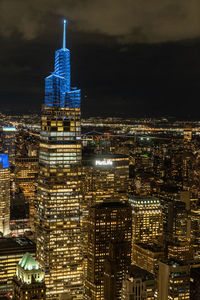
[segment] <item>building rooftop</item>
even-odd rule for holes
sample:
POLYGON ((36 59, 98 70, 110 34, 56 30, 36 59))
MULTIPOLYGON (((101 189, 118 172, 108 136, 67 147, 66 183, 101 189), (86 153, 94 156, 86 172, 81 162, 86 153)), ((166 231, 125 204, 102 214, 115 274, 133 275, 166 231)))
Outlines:
POLYGON ((150 196, 140 196, 130 195, 129 200, 129 202, 133 205, 150 205, 155 204, 160 205, 160 200, 158 198, 150 196))
POLYGON ((87 154, 83 156, 83 164, 86 165, 95 165, 95 162, 98 161, 105 161, 109 160, 113 162, 115 164, 129 164, 129 157, 127 155, 119 154, 113 154, 103 155, 91 154, 87 154))
POLYGON ((153 280, 155 279, 154 275, 145 270, 138 267, 134 265, 130 267, 128 272, 128 276, 131 278, 138 279, 136 278, 140 278, 143 280, 141 281, 149 280, 153 280))
POLYGON ((28 249, 33 248, 34 250, 36 246, 34 242, 25 237, 14 237, 8 238, 2 237, 4 238, 0 238, 0 254, 1 252, 5 253, 9 253, 17 250, 28 249))
POLYGON ((40 268, 38 264, 35 260, 31 255, 31 254, 27 252, 22 258, 18 264, 19 266, 25 270, 39 270, 40 268))
POLYGON ((112 202, 104 202, 95 204, 90 207, 95 208, 102 208, 102 209, 106 208, 121 207, 121 208, 126 207, 130 207, 129 203, 127 202, 114 201, 112 202))
POLYGON ((141 243, 136 243, 136 245, 146 250, 148 250, 152 252, 162 252, 164 251, 163 247, 157 244, 149 244, 151 245, 147 244, 141 243))
POLYGON ((155 197, 151 196, 142 196, 130 195, 130 200, 135 200, 139 202, 140 201, 159 201, 159 199, 155 197))
POLYGON ((160 261, 160 262, 172 267, 175 267, 173 268, 177 267, 190 266, 185 263, 187 262, 177 260, 175 259, 164 259, 160 261))
POLYGON ((128 155, 120 154, 88 154, 84 156, 83 159, 84 160, 85 158, 85 160, 89 159, 87 160, 92 159, 110 159, 125 158, 129 158, 128 155))

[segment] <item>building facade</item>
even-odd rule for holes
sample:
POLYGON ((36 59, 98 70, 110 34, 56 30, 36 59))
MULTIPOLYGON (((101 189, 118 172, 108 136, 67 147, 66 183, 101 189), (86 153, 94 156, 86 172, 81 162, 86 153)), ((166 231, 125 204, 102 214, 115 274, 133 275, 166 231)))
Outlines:
POLYGON ((16 133, 17 129, 14 127, 3 127, 2 130, 2 136, 3 152, 8 154, 9 160, 10 165, 13 166, 15 163, 15 151, 16 133))
POLYGON ((121 241, 114 240, 110 242, 109 251, 109 256, 105 259, 104 268, 104 300, 121 300, 122 280, 125 276, 126 272, 131 264, 131 260, 129 252, 131 243, 128 241, 129 242, 121 241))
POLYGON ((128 156, 124 155, 104 155, 98 155, 92 154, 83 157, 82 166, 82 203, 81 207, 82 211, 82 227, 83 239, 84 261, 84 276, 87 276, 87 254, 88 224, 88 220, 89 208, 94 204, 106 202, 121 201, 126 201, 128 198, 129 169, 129 160, 128 156))
POLYGON ((145 270, 140 268, 136 266, 131 266, 125 277, 123 281, 122 288, 122 295, 121 299, 124 300, 153 300, 155 299, 154 295, 156 290, 156 284, 155 277, 150 273, 145 270))
POLYGON ((80 209, 81 191, 81 174, 80 170, 81 154, 81 145, 80 136, 81 132, 80 123, 80 90, 75 88, 71 88, 70 77, 70 51, 66 48, 65 39, 65 32, 66 20, 64 24, 63 48, 56 51, 55 58, 55 68, 53 73, 45 79, 45 102, 42 113, 42 119, 40 139, 38 187, 36 227, 37 258, 39 262, 45 269, 45 280, 47 292, 47 298, 52 299, 58 299, 61 294, 66 293, 73 296, 73 300, 82 298, 82 260, 81 237, 81 214, 80 209))
POLYGON ((166 300, 170 299, 175 300, 183 300, 190 299, 190 266, 183 263, 184 262, 180 262, 173 260, 168 260, 164 261, 160 261, 159 263, 158 284, 158 299, 161 300, 166 300))
POLYGON ((10 172, 9 168, 8 155, 6 154, 0 154, 0 234, 4 236, 8 235, 10 232, 10 172))
POLYGON ((15 159, 15 169, 14 173, 15 189, 20 189, 22 192, 25 198, 25 202, 29 204, 29 214, 31 230, 33 233, 35 230, 34 221, 36 202, 36 182, 38 174, 38 158, 36 157, 21 157, 15 159))
POLYGON ((84 156, 83 161, 83 197, 84 202, 90 206, 93 204, 97 203, 120 200, 120 201, 124 201, 128 200, 129 173, 129 157, 125 155, 114 154, 112 155, 96 155, 84 156))
MULTIPOLYGON (((106 279, 108 290, 111 283, 109 279, 114 271, 116 276, 116 283, 119 283, 119 277, 122 282, 125 271, 125 266, 130 266, 131 256, 131 233, 132 229, 131 212, 131 208, 128 203, 114 202, 105 202, 91 206, 89 213, 88 236, 87 274, 85 286, 85 299, 92 300, 104 300, 104 280, 106 279), (113 259, 116 261, 116 257, 118 257, 120 266, 116 263, 116 269, 109 268, 113 259), (110 254, 110 249, 117 249, 116 245, 121 243, 120 249, 122 250, 120 253, 115 251, 110 254), (107 266, 105 269, 106 259, 107 261, 107 266), (118 273, 122 275, 118 277, 118 273), (103 273, 107 270, 106 274, 103 273)), ((119 295, 121 291, 117 290, 119 295)), ((112 298, 116 300, 121 298, 112 298)), ((108 295, 107 291, 105 295, 108 295)))
POLYGON ((162 208, 159 199, 152 197, 145 196, 141 197, 131 196, 129 200, 132 207, 133 219, 133 243, 152 243, 157 241, 162 238, 163 232, 163 227, 162 208))
POLYGON ((200 273, 200 265, 193 265, 192 267, 191 265, 190 276, 190 300, 193 300, 200 299, 200 287, 199 283, 200 273))
POLYGON ((164 258, 165 256, 164 247, 162 247, 156 244, 150 244, 152 245, 137 243, 139 244, 133 244, 133 264, 153 274, 157 274, 158 270, 158 264, 159 260, 164 258))

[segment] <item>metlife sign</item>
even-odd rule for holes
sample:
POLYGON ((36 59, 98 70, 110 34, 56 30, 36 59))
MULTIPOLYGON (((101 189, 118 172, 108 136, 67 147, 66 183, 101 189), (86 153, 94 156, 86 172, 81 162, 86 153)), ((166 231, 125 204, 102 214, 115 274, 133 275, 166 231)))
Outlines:
POLYGON ((112 166, 113 164, 114 163, 110 160, 96 160, 95 163, 96 166, 112 166))

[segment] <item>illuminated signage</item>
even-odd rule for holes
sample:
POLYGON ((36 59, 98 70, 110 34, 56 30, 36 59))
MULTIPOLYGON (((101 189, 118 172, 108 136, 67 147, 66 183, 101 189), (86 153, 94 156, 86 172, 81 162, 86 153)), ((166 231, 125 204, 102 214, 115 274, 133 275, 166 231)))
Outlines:
POLYGON ((3 127, 3 131, 16 131, 16 128, 14 127, 3 127))
POLYGON ((113 165, 113 162, 110 160, 96 160, 95 163, 96 166, 109 166, 113 165))

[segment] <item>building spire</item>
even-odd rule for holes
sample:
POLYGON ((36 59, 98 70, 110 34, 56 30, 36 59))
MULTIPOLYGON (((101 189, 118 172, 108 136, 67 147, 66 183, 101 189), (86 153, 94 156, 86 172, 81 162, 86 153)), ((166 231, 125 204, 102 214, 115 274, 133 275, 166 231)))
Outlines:
POLYGON ((64 24, 63 35, 63 49, 66 49, 66 27, 67 21, 68 20, 64 19, 63 24, 64 24))

